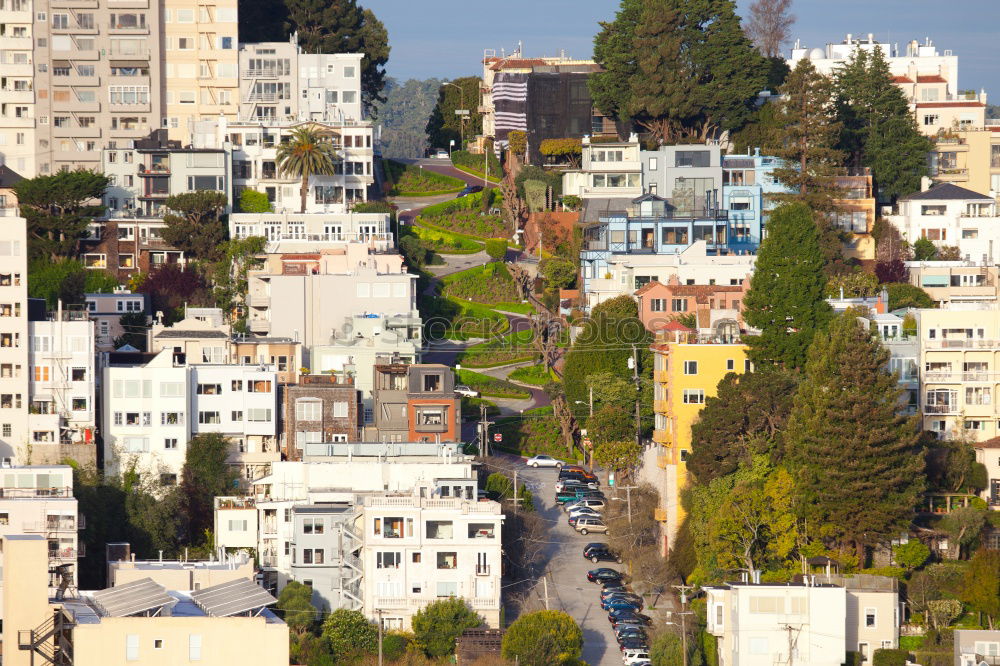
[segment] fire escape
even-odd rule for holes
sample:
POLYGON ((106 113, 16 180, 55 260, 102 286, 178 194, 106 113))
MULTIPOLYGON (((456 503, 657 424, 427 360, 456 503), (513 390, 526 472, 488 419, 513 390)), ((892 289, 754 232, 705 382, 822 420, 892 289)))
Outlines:
POLYGON ((76 624, 72 614, 62 608, 56 608, 48 619, 36 628, 18 631, 18 650, 31 651, 30 664, 50 664, 54 666, 73 666, 73 652, 72 631, 76 624))
POLYGON ((342 564, 340 568, 342 600, 350 603, 349 610, 359 610, 363 606, 361 586, 361 581, 363 573, 362 563, 358 554, 363 545, 360 537, 345 525, 341 525, 341 542, 342 564))

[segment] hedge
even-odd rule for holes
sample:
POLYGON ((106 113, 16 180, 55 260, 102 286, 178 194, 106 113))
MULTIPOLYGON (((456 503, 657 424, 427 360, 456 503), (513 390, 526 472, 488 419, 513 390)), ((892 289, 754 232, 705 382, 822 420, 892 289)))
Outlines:
POLYGON ((452 164, 457 168, 468 173, 482 177, 484 170, 484 164, 488 159, 490 178, 498 180, 502 173, 500 164, 494 153, 478 154, 473 154, 466 151, 453 151, 451 158, 452 164))
POLYGON ((443 230, 434 229, 429 227, 411 225, 407 225, 400 228, 401 236, 410 235, 416 236, 427 249, 438 254, 473 254, 483 250, 483 244, 468 237, 443 230))
POLYGON ((516 300, 518 295, 517 288, 505 264, 492 262, 482 266, 478 266, 441 277, 443 288, 442 292, 445 296, 489 305, 516 300))
POLYGON ((384 160, 383 162, 388 180, 394 184, 387 194, 394 196, 430 196, 461 191, 466 185, 465 181, 413 165, 400 163, 393 160, 384 160))
POLYGON ((537 355, 532 345, 533 334, 532 330, 521 330, 492 340, 467 347, 458 356, 456 361, 469 367, 484 368, 495 367, 513 363, 534 360, 537 355))
POLYGON ((473 193, 460 197, 428 206, 421 210, 420 216, 424 218, 432 218, 444 216, 452 213, 472 210, 480 211, 484 208, 488 209, 497 198, 496 188, 487 188, 482 191, 473 193), (484 206, 483 201, 484 196, 490 197, 489 202, 484 206))
POLYGON ((463 368, 456 371, 459 381, 464 384, 480 392, 482 396, 515 399, 530 399, 530 392, 507 381, 489 376, 484 374, 471 371, 463 368))
POLYGON ((519 382, 536 386, 543 386, 551 382, 556 381, 548 370, 542 365, 533 365, 524 367, 517 369, 510 374, 508 378, 519 382))

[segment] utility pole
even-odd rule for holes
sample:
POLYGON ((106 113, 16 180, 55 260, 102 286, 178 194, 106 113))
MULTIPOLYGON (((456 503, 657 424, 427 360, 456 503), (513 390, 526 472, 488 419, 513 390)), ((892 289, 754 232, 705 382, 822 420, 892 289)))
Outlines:
POLYGON ((514 509, 516 515, 518 513, 519 501, 522 499, 518 497, 517 488, 517 470, 514 470, 513 485, 513 496, 507 500, 514 502, 514 509))
POLYGON ((675 613, 681 616, 683 662, 683 666, 688 666, 688 657, 686 637, 686 616, 693 614, 693 612, 684 610, 687 602, 687 593, 696 589, 696 587, 687 585, 674 585, 673 587, 679 590, 681 598, 682 611, 675 613))
POLYGON ((626 499, 627 503, 628 520, 630 525, 632 524, 631 496, 631 490, 637 488, 637 486, 622 486, 617 488, 626 491, 627 497, 626 499))
POLYGON ((383 634, 382 609, 375 609, 378 617, 378 662, 379 666, 383 666, 383 649, 382 645, 383 639, 383 634))
POLYGON ((542 580, 543 584, 544 596, 545 609, 549 611, 549 600, 547 588, 547 574, 543 574, 542 580))
POLYGON ((489 457, 489 434, 488 430, 492 422, 487 420, 486 415, 486 404, 480 404, 481 419, 479 423, 480 441, 480 453, 485 457, 489 457))
POLYGON ((589 416, 593 417, 594 412, 593 411, 593 388, 591 385, 589 388, 589 416))
POLYGON ((640 404, 640 381, 638 371, 638 353, 637 346, 633 344, 632 349, 633 354, 629 364, 633 372, 633 378, 636 390, 635 409, 635 436, 636 444, 641 447, 640 404))

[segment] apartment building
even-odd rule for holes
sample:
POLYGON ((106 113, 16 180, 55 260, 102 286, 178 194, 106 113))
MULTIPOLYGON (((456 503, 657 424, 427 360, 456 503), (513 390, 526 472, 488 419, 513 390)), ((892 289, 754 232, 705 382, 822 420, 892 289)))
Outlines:
POLYGON ((36 138, 34 76, 34 36, 35 26, 32 0, 1 0, 0 5, 0 86, 0 163, 17 171, 21 175, 32 176, 37 173, 38 142, 36 138))
POLYGON ((720 666, 762 666, 793 661, 804 666, 837 666, 843 663, 849 651, 861 654, 862 663, 871 663, 875 650, 896 648, 899 635, 899 601, 896 581, 878 575, 833 576, 805 576, 803 582, 784 584, 761 584, 758 580, 707 587, 707 631, 718 639, 718 657, 720 666))
POLYGON ((921 192, 912 194, 899 200, 896 213, 885 218, 900 231, 904 239, 912 243, 924 237, 939 246, 957 246, 962 260, 994 264, 1000 263, 1000 216, 997 212, 997 199, 948 183, 941 183, 921 192))
POLYGON ((563 175, 563 195, 574 195, 584 200, 586 206, 592 198, 598 200, 591 205, 597 206, 597 210, 607 207, 606 199, 633 199, 643 194, 641 147, 637 135, 632 134, 627 141, 617 141, 592 143, 589 137, 583 137, 580 169, 566 171, 563 175))
POLYGON ((930 176, 936 183, 950 183, 984 195, 995 197, 1000 193, 1000 121, 992 119, 986 121, 986 127, 974 127, 963 129, 947 129, 935 136, 935 146, 930 158, 930 176))
POLYGON ((408 496, 376 495, 364 497, 364 547, 362 553, 366 615, 374 619, 378 609, 387 629, 409 630, 412 617, 416 611, 441 598, 462 597, 493 628, 500 627, 501 524, 504 518, 500 505, 496 502, 452 497, 444 498, 421 497, 414 493, 408 496))
POLYGON ((997 356, 1000 352, 1000 312, 986 304, 952 305, 949 309, 920 309, 918 317, 921 377, 921 407, 924 429, 934 431, 942 437, 962 435, 974 441, 985 441, 1000 435, 998 428, 1000 417, 994 396, 997 386, 997 356))
POLYGON ((239 109, 238 37, 237 30, 238 12, 236 0, 215 0, 208 4, 190 0, 166 0, 163 9, 163 24, 164 110, 162 127, 168 129, 169 138, 191 146, 198 121, 237 118, 239 109))
POLYGON ((635 292, 640 318, 647 330, 654 332, 679 317, 694 315, 697 328, 711 328, 718 325, 720 319, 728 317, 734 322, 736 334, 742 326, 743 299, 749 287, 749 276, 740 285, 683 285, 676 275, 671 275, 666 283, 655 281, 648 282, 635 292))
POLYGON ((461 441, 461 401, 454 389, 455 383, 453 370, 448 366, 437 364, 418 364, 384 363, 374 365, 374 381, 373 398, 375 414, 373 420, 366 419, 366 424, 373 423, 375 440, 386 442, 418 441, 429 442, 444 442, 461 441))
POLYGON ((131 313, 141 313, 149 315, 149 295, 141 293, 134 293, 126 289, 118 289, 111 293, 93 293, 85 294, 85 304, 89 316, 95 325, 95 350, 101 352, 114 351, 113 341, 125 332, 120 321, 123 315, 131 313))
POLYGON ((274 463, 270 474, 251 485, 252 495, 240 497, 218 497, 215 502, 216 544, 228 552, 252 549, 259 553, 265 587, 277 594, 290 580, 311 581, 316 605, 329 609, 342 608, 361 609, 365 601, 359 574, 365 572, 361 565, 363 494, 408 494, 412 492, 426 496, 474 497, 476 484, 472 458, 458 453, 455 444, 399 443, 306 443, 304 450, 306 461, 283 461, 274 463))
POLYGON ((4 645, 21 647, 5 651, 4 663, 13 666, 27 666, 40 662, 45 654, 57 663, 72 658, 72 663, 82 666, 131 662, 161 664, 201 662, 216 664, 247 663, 275 666, 288 664, 289 634, 287 625, 267 608, 277 600, 251 581, 241 579, 197 590, 170 590, 149 578, 106 590, 81 592, 49 599, 44 539, 35 535, 4 537, 1 542, 5 569, 20 572, 5 591, 3 634, 4 645))
POLYGON ((241 190, 249 188, 266 194, 274 212, 301 212, 301 179, 296 175, 283 173, 278 167, 276 147, 286 140, 297 127, 311 127, 332 143, 337 153, 333 175, 311 175, 309 181, 306 209, 307 213, 342 213, 351 209, 355 203, 367 201, 369 188, 374 184, 374 133, 371 121, 356 119, 343 119, 326 121, 277 119, 243 120, 231 123, 220 119, 209 128, 214 132, 215 148, 229 140, 232 146, 234 193, 236 200, 241 190))
POLYGON ((299 253, 314 252, 321 249, 340 247, 343 243, 356 242, 366 244, 371 251, 380 252, 394 251, 395 245, 388 213, 311 213, 303 214, 287 212, 270 214, 244 213, 232 214, 229 219, 230 237, 235 238, 246 238, 252 236, 262 236, 268 241, 264 251, 270 254, 299 253))
POLYGON ((364 54, 358 53, 332 54, 305 54, 297 43, 297 34, 293 33, 288 42, 268 42, 239 45, 240 97, 239 120, 285 119, 326 121, 363 120, 361 97, 361 64, 364 54))
POLYGON ((998 299, 998 279, 1000 279, 1000 269, 994 265, 969 261, 905 261, 910 279, 910 283, 923 289, 939 306, 946 307, 953 303, 975 302, 996 303, 998 299))
MULTIPOLYGON (((262 267, 253 269, 248 274, 249 327, 252 333, 291 338, 302 343, 304 364, 311 367, 313 346, 331 343, 338 331, 347 332, 349 323, 355 319, 404 317, 419 323, 419 313, 416 306, 416 275, 408 273, 401 256, 394 253, 379 253, 370 249, 366 243, 348 242, 338 247, 300 254, 265 255, 262 267), (337 294, 337 299, 330 301, 330 294, 337 294)), ((312 367, 321 372, 329 369, 312 367)))
POLYGON ((26 175, 46 174, 61 169, 101 169, 101 149, 113 146, 125 146, 160 126, 162 97, 161 80, 161 29, 159 5, 143 0, 122 5, 111 0, 98 0, 83 7, 71 2, 34 3, 33 50, 30 59, 33 63, 31 87, 32 103, 22 107, 29 123, 34 123, 35 141, 32 148, 37 155, 34 170, 25 170, 26 175))
POLYGON ((30 463, 54 464, 70 458, 85 466, 96 467, 97 398, 94 323, 83 309, 63 309, 61 302, 55 311, 45 312, 44 301, 38 301, 29 316, 28 332, 29 346, 29 423, 30 463))
POLYGON ((728 211, 731 231, 730 248, 735 253, 755 252, 763 237, 763 231, 769 212, 776 204, 771 195, 786 192, 788 188, 777 180, 773 172, 779 165, 779 158, 761 155, 758 148, 753 153, 744 155, 730 154, 722 156, 722 207, 728 211))
POLYGON ((103 416, 105 468, 116 475, 130 465, 157 477, 162 485, 174 485, 179 480, 189 438, 203 433, 220 433, 232 441, 228 463, 238 467, 243 478, 250 480, 264 475, 272 462, 280 458, 277 445, 278 402, 276 372, 269 366, 193 364, 175 359, 173 349, 165 349, 146 362, 138 361, 131 365, 112 365, 104 369, 104 399, 103 416))
POLYGON ((686 514, 681 504, 681 492, 688 484, 686 462, 692 448, 691 427, 696 420, 707 398, 715 396, 719 382, 729 373, 743 373, 752 371, 751 363, 746 357, 746 346, 739 341, 739 329, 723 325, 716 335, 701 336, 674 321, 661 328, 653 345, 654 415, 653 447, 646 454, 650 461, 655 457, 655 464, 645 464, 643 473, 648 481, 656 486, 660 494, 660 506, 657 510, 657 519, 661 522, 662 552, 665 556, 673 546, 677 532, 686 514))
POLYGON ((112 588, 132 584, 147 578, 151 579, 156 583, 170 589, 195 591, 238 580, 255 581, 255 568, 253 560, 244 553, 226 556, 221 559, 201 560, 165 560, 161 558, 154 560, 137 560, 131 552, 131 546, 127 543, 108 544, 107 570, 107 585, 112 588))
MULTIPOLYGON (((78 539, 78 531, 85 526, 83 517, 78 515, 78 504, 73 492, 73 468, 65 465, 0 466, 0 539, 16 535, 36 535, 43 540, 42 563, 53 569, 65 564, 73 582, 77 576, 77 558, 85 555, 78 539)), ((12 577, 0 575, 0 598, 5 595, 12 581, 12 577)), ((47 577, 50 592, 54 592, 60 581, 60 576, 47 577)), ((20 574, 19 570, 10 568, 7 562, 3 562, 5 572, 17 572, 16 579, 20 574)))
POLYGON ((298 385, 288 386, 284 392, 284 424, 282 449, 287 460, 300 460, 306 443, 359 441, 359 421, 361 409, 358 390, 353 381, 331 374, 305 374, 300 377, 298 385))
POLYGON ((0 459, 16 460, 22 463, 26 462, 29 433, 28 423, 29 365, 26 221, 21 217, 7 216, 0 227, 0 308, 0 459))
POLYGON ((1000 662, 1000 630, 954 630, 954 666, 979 666, 983 663, 987 664, 1000 662))

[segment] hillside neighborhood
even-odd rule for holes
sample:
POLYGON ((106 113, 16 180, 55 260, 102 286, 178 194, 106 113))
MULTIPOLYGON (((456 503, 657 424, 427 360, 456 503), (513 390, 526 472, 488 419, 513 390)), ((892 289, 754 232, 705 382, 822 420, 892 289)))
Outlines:
MULTIPOLYGON (((570 55, 568 28, 553 20, 537 49, 478 24, 474 38, 482 55, 453 65, 470 76, 401 81, 391 76, 396 29, 415 9, 360 0, 0 0, 0 664, 7 666, 122 664, 616 666, 1000 666, 1000 111, 983 88, 968 89, 969 64, 987 59, 972 43, 938 41, 933 16, 913 9, 928 37, 824 32, 825 44, 796 36, 814 10, 786 0, 619 0, 585 36, 593 53, 570 55)), ((441 16, 442 30, 465 30, 471 18, 441 16)), ((446 33, 418 38, 450 55, 446 33)))

